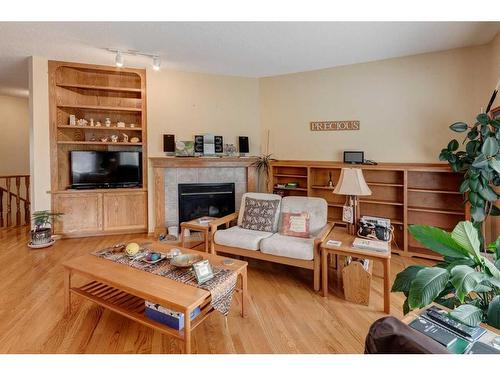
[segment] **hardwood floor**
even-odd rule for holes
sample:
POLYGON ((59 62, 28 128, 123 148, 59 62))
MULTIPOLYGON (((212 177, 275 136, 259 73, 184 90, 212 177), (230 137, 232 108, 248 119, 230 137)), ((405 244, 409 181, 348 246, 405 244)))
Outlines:
MULTIPOLYGON (((31 250, 26 246, 28 238, 27 229, 2 229, 0 233, 0 353, 179 353, 181 349, 177 342, 137 323, 76 297, 73 300, 73 314, 69 317, 63 317, 63 270, 61 264, 72 257, 115 243, 134 239, 147 240, 146 236, 127 235, 61 240, 49 249, 31 250)), ((214 314, 193 332, 193 353, 363 353, 365 336, 372 322, 383 316, 382 267, 375 263, 370 306, 364 306, 345 302, 338 290, 333 290, 326 299, 312 290, 312 272, 263 262, 251 261, 248 271, 249 306, 247 319, 239 317, 239 296, 232 301, 234 305, 226 321, 221 315, 214 314)), ((394 255, 392 259, 392 276, 411 264, 432 264, 431 261, 405 258, 394 255)), ((403 295, 391 294, 391 309, 393 316, 402 317, 403 295)))

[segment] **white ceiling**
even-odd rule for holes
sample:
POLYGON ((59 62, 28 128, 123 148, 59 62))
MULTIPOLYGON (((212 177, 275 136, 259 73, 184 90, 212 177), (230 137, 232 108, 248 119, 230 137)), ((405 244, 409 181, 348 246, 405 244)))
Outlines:
MULTIPOLYGON (((114 64, 114 56, 104 48, 131 49, 149 53, 158 53, 163 61, 161 66, 181 70, 251 77, 262 77, 338 66, 488 43, 500 30, 500 22, 264 22, 108 22, 44 23, 0 22, 0 91, 14 93, 25 91, 28 87, 27 56, 36 55, 59 60, 106 64, 114 64)), ((144 67, 151 63, 146 57, 126 57, 125 66, 144 67)))

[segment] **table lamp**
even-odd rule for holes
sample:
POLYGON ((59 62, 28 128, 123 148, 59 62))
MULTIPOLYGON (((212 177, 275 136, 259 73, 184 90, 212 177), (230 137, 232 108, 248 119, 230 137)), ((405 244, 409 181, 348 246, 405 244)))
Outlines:
MULTIPOLYGON (((372 194, 372 192, 368 186, 363 176, 362 170, 359 168, 342 168, 339 180, 333 192, 335 194, 345 195, 349 196, 349 205, 352 211, 351 220, 348 220, 348 230, 350 234, 355 235, 356 233, 356 225, 358 218, 358 196, 367 196, 372 194)), ((343 218, 346 216, 344 210, 343 218)))

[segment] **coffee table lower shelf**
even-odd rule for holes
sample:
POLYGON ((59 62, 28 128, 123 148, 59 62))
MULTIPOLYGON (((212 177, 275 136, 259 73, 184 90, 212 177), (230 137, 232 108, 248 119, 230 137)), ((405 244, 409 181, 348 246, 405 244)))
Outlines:
MULTIPOLYGON (((174 337, 185 342, 185 336, 184 329, 177 330, 147 318, 144 314, 145 308, 145 300, 113 287, 97 281, 93 281, 80 287, 71 287, 70 292, 93 302, 103 307, 149 327, 157 330, 164 334, 174 337)), ((198 325, 202 323, 214 310, 210 303, 210 298, 204 301, 200 308, 201 312, 191 323, 191 330, 195 329, 198 325)))

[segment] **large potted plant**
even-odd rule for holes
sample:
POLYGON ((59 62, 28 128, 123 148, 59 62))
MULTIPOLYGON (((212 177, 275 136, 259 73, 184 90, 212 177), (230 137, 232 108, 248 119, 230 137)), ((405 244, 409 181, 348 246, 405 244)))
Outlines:
POLYGON ((418 265, 410 266, 397 275, 392 288, 392 292, 403 292, 406 297, 403 308, 405 314, 414 309, 425 307, 434 301, 451 309, 450 315, 456 319, 468 325, 475 326, 482 322, 486 322, 493 327, 500 328, 500 236, 486 248, 492 255, 492 261, 481 252, 481 244, 477 229, 470 221, 463 221, 458 224, 451 233, 431 226, 421 225, 410 225, 409 230, 416 240, 428 248, 444 256, 444 261, 433 267, 427 267, 418 265))
POLYGON ((49 244, 52 240, 52 224, 63 214, 59 213, 55 213, 47 210, 37 211, 32 214, 32 218, 34 227, 31 231, 31 245, 40 246, 49 244))

